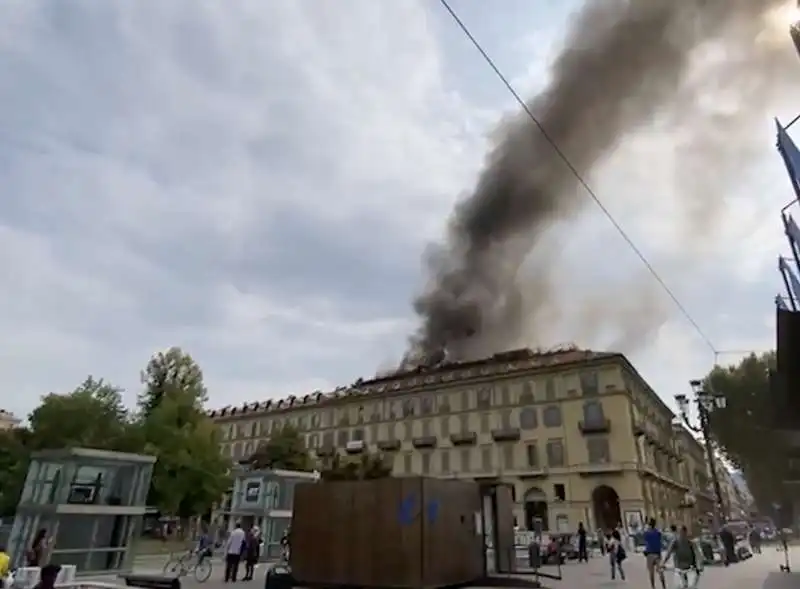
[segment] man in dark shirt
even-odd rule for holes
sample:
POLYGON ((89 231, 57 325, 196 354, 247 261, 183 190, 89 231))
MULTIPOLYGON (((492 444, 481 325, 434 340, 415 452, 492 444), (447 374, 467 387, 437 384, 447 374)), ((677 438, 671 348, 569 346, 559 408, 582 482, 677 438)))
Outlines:
POLYGON ((578 536, 578 562, 588 562, 587 537, 586 529, 581 521, 578 526, 577 534, 578 536))
POLYGON ((666 589, 666 582, 664 573, 661 565, 662 561, 663 535, 661 531, 657 528, 655 518, 650 518, 646 529, 643 535, 644 549, 649 580, 651 589, 655 589, 655 576, 657 571, 658 573, 662 589, 666 589))

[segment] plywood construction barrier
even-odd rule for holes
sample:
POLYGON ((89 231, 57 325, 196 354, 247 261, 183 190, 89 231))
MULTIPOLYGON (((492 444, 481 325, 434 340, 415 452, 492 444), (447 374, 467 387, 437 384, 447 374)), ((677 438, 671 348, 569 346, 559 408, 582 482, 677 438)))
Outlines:
POLYGON ((291 568, 297 585, 319 585, 349 587, 433 588, 472 582, 484 577, 484 542, 478 523, 481 512, 481 492, 479 486, 473 482, 414 477, 358 481, 344 481, 298 484, 295 490, 292 525, 291 568))

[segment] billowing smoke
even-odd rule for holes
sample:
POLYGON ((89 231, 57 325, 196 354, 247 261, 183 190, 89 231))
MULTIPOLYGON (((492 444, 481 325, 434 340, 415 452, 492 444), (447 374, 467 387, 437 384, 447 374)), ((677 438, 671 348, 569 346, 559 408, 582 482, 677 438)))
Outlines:
MULTIPOLYGON (((744 95, 755 104, 787 66, 787 61, 775 62, 775 40, 762 38, 768 15, 784 6, 788 0, 596 0, 587 4, 573 21, 564 48, 552 65, 550 84, 527 104, 552 140, 584 178, 629 134, 665 116, 692 162, 700 168, 724 161, 730 165, 740 149, 717 139, 720 126, 736 125, 735 116, 705 119, 695 105, 709 89, 730 91, 742 103, 744 95), (699 81, 690 65, 705 54, 713 68, 699 81)), ((429 285, 413 305, 422 322, 403 361, 405 367, 497 351, 518 340, 526 318, 553 304, 552 263, 542 236, 557 223, 563 232, 568 220, 592 203, 572 172, 528 116, 522 113, 505 124, 471 195, 454 209, 445 241, 432 248, 425 259, 429 285), (520 267, 526 262, 526 276, 520 281, 520 267)), ((714 205, 697 200, 721 198, 711 190, 698 197, 708 173, 686 170, 688 181, 682 181, 689 214, 701 215, 714 205)), ((788 22, 780 34, 788 47, 788 22)))

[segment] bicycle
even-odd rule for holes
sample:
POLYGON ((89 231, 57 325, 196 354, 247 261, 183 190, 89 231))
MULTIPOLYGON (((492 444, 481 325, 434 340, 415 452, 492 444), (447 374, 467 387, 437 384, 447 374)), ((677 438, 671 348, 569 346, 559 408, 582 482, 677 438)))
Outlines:
POLYGON ((201 560, 199 555, 195 550, 190 550, 178 556, 172 555, 164 567, 164 575, 180 578, 192 573, 195 579, 201 583, 206 581, 211 576, 212 570, 211 556, 208 552, 201 560))

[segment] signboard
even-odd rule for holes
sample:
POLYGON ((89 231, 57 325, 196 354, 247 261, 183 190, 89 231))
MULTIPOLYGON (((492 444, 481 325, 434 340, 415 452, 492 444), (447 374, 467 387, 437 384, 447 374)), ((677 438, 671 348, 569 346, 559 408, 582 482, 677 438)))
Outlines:
POLYGON ((248 503, 258 503, 261 491, 261 481, 249 481, 245 483, 244 501, 248 503))

